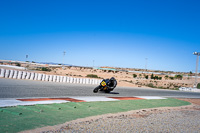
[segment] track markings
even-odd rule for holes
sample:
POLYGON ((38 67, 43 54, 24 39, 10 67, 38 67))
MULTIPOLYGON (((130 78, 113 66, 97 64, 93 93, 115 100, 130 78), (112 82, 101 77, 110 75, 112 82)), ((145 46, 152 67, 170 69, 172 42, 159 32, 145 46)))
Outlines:
POLYGON ((0 99, 0 107, 18 106, 19 105, 27 105, 44 104, 62 103, 71 102, 87 102, 104 101, 111 101, 128 100, 139 100, 144 99, 148 100, 153 99, 167 99, 163 97, 146 96, 142 96, 126 97, 114 97, 96 96, 73 96, 73 97, 55 98, 27 98, 9 99, 0 99))

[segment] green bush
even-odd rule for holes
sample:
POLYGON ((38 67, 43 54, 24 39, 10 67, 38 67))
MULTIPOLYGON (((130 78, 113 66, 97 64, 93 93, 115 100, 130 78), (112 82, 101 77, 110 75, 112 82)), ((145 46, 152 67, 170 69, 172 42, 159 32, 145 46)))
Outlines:
POLYGON ((133 74, 133 77, 136 78, 138 76, 135 74, 133 74))
POLYGON ((16 63, 15 62, 16 66, 21 66, 21 64, 20 63, 16 63))
POLYGON ((43 67, 42 66, 41 71, 50 71, 52 70, 46 67, 43 67))
POLYGON ((160 77, 156 76, 153 78, 158 80, 158 78, 160 77))
POLYGON ((200 89, 200 83, 198 83, 197 86, 198 89, 200 89))
POLYGON ((151 83, 150 83, 146 86, 153 88, 154 88, 154 85, 151 83))
POLYGON ((181 75, 175 75, 175 79, 177 79, 182 80, 183 76, 181 75))
POLYGON ((168 79, 170 77, 167 75, 163 78, 168 79))
POLYGON ((100 78, 96 75, 92 74, 89 74, 85 77, 96 78, 100 78))
POLYGON ((151 78, 151 79, 155 79, 154 75, 152 73, 151 78))

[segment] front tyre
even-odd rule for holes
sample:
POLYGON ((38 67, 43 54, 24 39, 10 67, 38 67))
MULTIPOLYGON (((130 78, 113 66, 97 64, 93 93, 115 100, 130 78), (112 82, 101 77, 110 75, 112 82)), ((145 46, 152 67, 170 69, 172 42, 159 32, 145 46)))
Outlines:
POLYGON ((95 93, 97 93, 99 89, 99 87, 97 87, 92 91, 95 93))

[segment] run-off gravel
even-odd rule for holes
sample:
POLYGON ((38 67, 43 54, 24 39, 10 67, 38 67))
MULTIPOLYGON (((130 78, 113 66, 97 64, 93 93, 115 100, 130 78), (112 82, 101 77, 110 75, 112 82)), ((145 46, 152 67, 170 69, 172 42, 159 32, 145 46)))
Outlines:
POLYGON ((200 132, 200 108, 199 108, 195 110, 178 110, 172 111, 174 110, 166 111, 156 111, 156 112, 153 110, 149 112, 146 112, 146 110, 144 110, 135 114, 122 115, 116 116, 112 116, 104 118, 100 118, 81 122, 74 123, 70 123, 56 130, 52 130, 46 131, 44 132, 95 132, 99 133, 106 132, 114 133, 131 132, 184 132, 200 132))

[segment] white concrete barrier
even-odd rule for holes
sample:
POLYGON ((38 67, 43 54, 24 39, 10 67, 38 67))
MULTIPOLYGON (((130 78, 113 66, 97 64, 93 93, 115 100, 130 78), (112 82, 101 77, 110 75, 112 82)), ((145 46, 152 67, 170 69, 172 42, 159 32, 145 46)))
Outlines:
POLYGON ((46 75, 45 80, 45 81, 49 81, 49 75, 46 75))
POLYGON ((95 80, 95 84, 98 84, 98 80, 96 78, 95 80))
POLYGON ((16 70, 14 70, 13 78, 16 79, 17 79, 18 73, 18 71, 16 70))
POLYGON ((69 78, 68 76, 66 82, 69 83, 69 78))
POLYGON ((9 78, 13 78, 14 72, 14 70, 10 70, 10 73, 9 78))
POLYGON ((180 87, 179 90, 181 91, 185 91, 196 92, 200 92, 200 89, 188 87, 180 87))
POLYGON ((80 84, 83 84, 83 80, 84 79, 80 78, 80 84))
POLYGON ((34 80, 35 73, 30 73, 30 80, 34 80))
POLYGON ((59 82, 63 82, 63 76, 60 76, 60 78, 59 82))
POLYGON ((70 78, 70 83, 73 83, 73 79, 74 80, 71 76, 70 78))
POLYGON ((60 76, 57 76, 57 78, 56 82, 60 82, 60 76))
POLYGON ((76 83, 79 84, 80 82, 80 78, 77 78, 76 83))
MULTIPOLYGON (((50 81, 57 82, 63 82, 79 84, 79 83, 82 84, 100 84, 102 80, 96 79, 80 78, 76 78, 64 76, 48 75, 43 74, 39 73, 32 73, 25 71, 10 70, 4 69, 0 69, 0 77, 11 78, 19 79, 23 79, 38 80, 47 81, 52 82, 50 81)), ((183 88, 179 88, 179 90, 184 91, 196 91, 196 90, 189 88, 181 87, 183 88)))
POLYGON ((27 74, 26 70, 25 72, 24 70, 22 74, 22 79, 25 79, 27 74))
POLYGON ((87 77, 85 80, 86 82, 84 83, 89 84, 89 79, 87 77))
POLYGON ((69 78, 70 77, 66 76, 66 83, 69 83, 69 78))
POLYGON ((39 73, 37 79, 37 80, 41 81, 42 79, 42 77, 43 75, 39 73))
POLYGON ((53 80, 53 76, 51 75, 49 75, 49 82, 52 82, 53 80))
POLYGON ((63 82, 66 82, 67 77, 65 75, 63 78, 63 82))
POLYGON ((95 84, 95 79, 92 79, 92 84, 95 84))
POLYGON ((82 83, 85 84, 86 84, 86 79, 84 77, 82 83))
POLYGON ((94 79, 94 83, 96 86, 97 82, 97 79, 94 79))
POLYGON ((92 84, 92 79, 89 79, 89 84, 92 84))
POLYGON ((31 73, 29 72, 27 72, 26 79, 30 79, 31 73))
POLYGON ((0 77, 5 77, 5 69, 1 69, 1 72, 0 77))
POLYGON ((57 76, 55 75, 53 75, 53 82, 56 82, 57 76))
POLYGON ((35 73, 34 80, 37 80, 38 74, 39 73, 35 73))
POLYGON ((10 73, 10 70, 5 70, 5 78, 8 78, 10 73))
POLYGON ((45 81, 45 76, 47 75, 43 74, 42 73, 42 77, 41 80, 44 81, 45 81))
POLYGON ((76 83, 76 80, 78 79, 74 78, 73 79, 73 83, 76 83))
POLYGON ((17 79, 21 79, 22 77, 22 71, 19 71, 17 77, 17 79))

